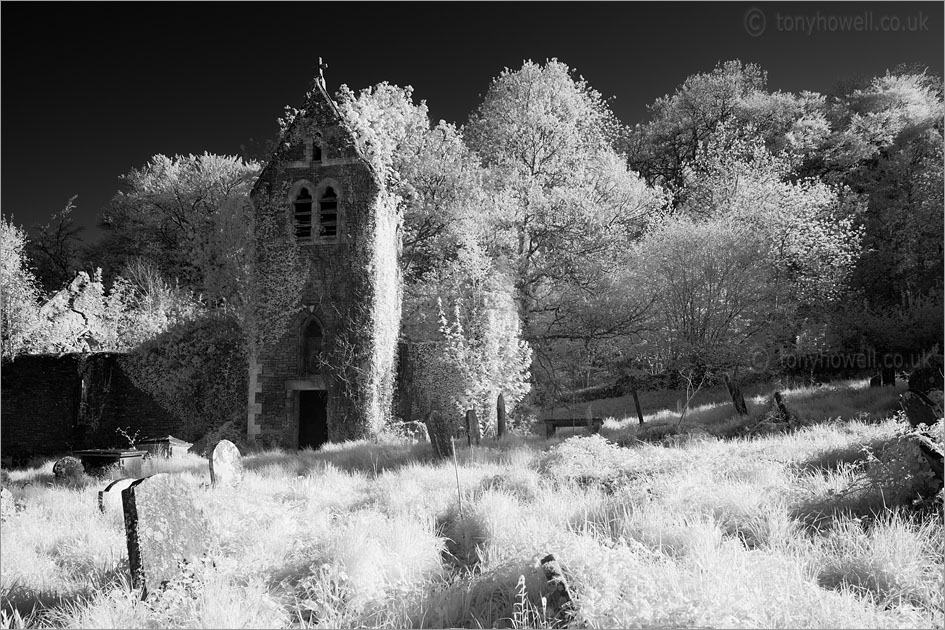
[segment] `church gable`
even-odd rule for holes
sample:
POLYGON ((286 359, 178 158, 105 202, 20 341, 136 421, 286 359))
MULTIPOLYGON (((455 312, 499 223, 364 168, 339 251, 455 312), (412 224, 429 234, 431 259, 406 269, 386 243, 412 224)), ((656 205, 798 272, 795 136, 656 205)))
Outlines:
POLYGON ((306 95, 302 107, 287 127, 281 138, 278 146, 261 173, 253 189, 254 196, 264 189, 289 175, 294 171, 300 173, 330 166, 355 165, 370 171, 367 160, 360 153, 355 143, 353 134, 346 124, 340 111, 327 92, 323 76, 315 80, 313 87, 306 95))
POLYGON ((302 108, 288 125, 275 151, 258 178, 251 195, 257 209, 263 203, 285 212, 287 231, 291 231, 300 245, 343 244, 355 238, 364 208, 372 204, 381 187, 368 162, 360 153, 342 115, 325 88, 324 78, 319 76, 304 100, 302 108))

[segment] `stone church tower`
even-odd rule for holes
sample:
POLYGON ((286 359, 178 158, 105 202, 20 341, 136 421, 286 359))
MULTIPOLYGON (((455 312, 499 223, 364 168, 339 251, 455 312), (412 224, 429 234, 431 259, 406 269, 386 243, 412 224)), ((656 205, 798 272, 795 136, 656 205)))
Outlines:
POLYGON ((300 308, 277 343, 259 349, 250 365, 248 439, 288 448, 317 447, 325 442, 368 437, 377 433, 390 416, 396 346, 400 322, 399 221, 395 206, 374 169, 356 147, 352 133, 327 91, 320 73, 298 116, 291 122, 250 193, 257 218, 262 208, 269 208, 285 231, 280 238, 294 238, 301 256, 310 269, 300 308))

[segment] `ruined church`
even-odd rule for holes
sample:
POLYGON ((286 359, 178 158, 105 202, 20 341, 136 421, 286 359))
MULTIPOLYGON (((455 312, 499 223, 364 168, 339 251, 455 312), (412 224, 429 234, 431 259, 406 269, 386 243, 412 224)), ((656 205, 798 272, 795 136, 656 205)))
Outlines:
MULTIPOLYGON (((357 146, 354 135, 328 92, 320 72, 297 117, 289 124, 250 193, 250 202, 256 217, 257 239, 281 239, 274 251, 284 251, 290 243, 307 271, 301 290, 301 304, 280 329, 270 331, 268 343, 250 349, 246 416, 241 422, 250 442, 287 449, 316 447, 326 442, 375 436, 390 418, 401 307, 399 260, 399 216, 383 182, 357 146)), ((2 367, 3 433, 0 454, 7 463, 28 461, 29 457, 119 444, 118 428, 154 437, 171 435, 196 440, 201 425, 167 408, 129 374, 121 353, 96 351, 97 323, 91 309, 99 290, 86 273, 80 275, 44 307, 49 324, 88 341, 85 351, 62 354, 52 347, 43 354, 24 355, 2 367)), ((263 285, 258 292, 280 289, 263 285)))
POLYGON ((286 448, 316 448, 327 441, 364 438, 376 434, 389 417, 394 380, 394 362, 400 321, 399 224, 396 208, 377 173, 356 145, 354 135, 327 91, 322 71, 251 191, 251 201, 258 220, 262 212, 272 212, 285 231, 273 238, 294 238, 309 273, 302 295, 302 304, 279 341, 259 349, 250 359, 247 434, 250 441, 286 448))

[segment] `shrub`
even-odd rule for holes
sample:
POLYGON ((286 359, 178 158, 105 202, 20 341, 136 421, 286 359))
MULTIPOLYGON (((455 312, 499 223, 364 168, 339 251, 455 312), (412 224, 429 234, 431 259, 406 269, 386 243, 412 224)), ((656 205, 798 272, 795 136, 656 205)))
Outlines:
POLYGON ((905 418, 904 413, 900 411, 898 417, 900 424, 891 440, 876 451, 866 447, 867 468, 859 483, 879 490, 883 495, 885 502, 890 505, 898 505, 921 496, 929 496, 939 490, 940 498, 942 493, 934 473, 919 448, 919 442, 923 443, 941 455, 945 453, 945 420, 941 419, 932 427, 924 431, 922 426, 913 428, 905 418))
POLYGON ((141 345, 133 352, 122 359, 122 367, 138 387, 154 396, 158 403, 182 422, 188 436, 199 435, 230 420, 245 417, 247 366, 242 332, 236 321, 224 314, 212 313, 198 319, 176 325, 157 337, 141 345))
POLYGON ((539 471, 560 482, 574 481, 582 484, 595 483, 611 489, 626 475, 626 451, 599 435, 571 437, 550 450, 541 460, 539 471))

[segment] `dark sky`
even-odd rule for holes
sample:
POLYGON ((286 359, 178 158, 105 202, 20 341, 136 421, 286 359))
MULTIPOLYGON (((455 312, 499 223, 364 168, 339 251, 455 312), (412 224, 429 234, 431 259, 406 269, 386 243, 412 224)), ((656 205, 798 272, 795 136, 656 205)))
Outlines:
POLYGON ((879 75, 903 62, 916 62, 943 74, 943 3, 713 3, 427 2, 421 3, 315 2, 31 3, 7 1, 0 5, 2 53, 2 212, 27 227, 60 209, 71 195, 78 194, 76 218, 88 228, 86 239, 96 238, 95 218, 118 188, 118 177, 155 154, 240 153, 242 145, 257 146, 277 133, 276 120, 286 104, 299 105, 321 55, 330 64, 326 76, 330 92, 344 82, 356 90, 383 81, 414 87, 416 97, 427 101, 433 118, 463 123, 502 68, 518 68, 526 58, 541 61, 554 57, 572 66, 606 97, 614 97, 613 108, 619 119, 631 124, 645 119, 647 103, 675 89, 685 78, 730 58, 759 64, 769 72, 769 89, 828 91, 841 79, 879 75), (875 31, 838 20, 858 16, 875 31), (814 29, 808 33, 799 18, 808 18, 814 29))

